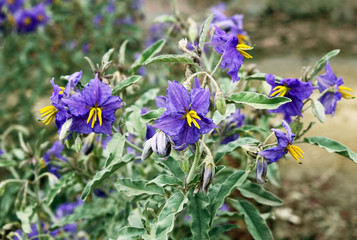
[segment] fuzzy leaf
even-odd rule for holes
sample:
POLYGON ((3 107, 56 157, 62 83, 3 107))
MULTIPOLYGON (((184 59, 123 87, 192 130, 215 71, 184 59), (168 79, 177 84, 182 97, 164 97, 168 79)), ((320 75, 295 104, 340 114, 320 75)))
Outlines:
POLYGON ((119 51, 119 63, 120 65, 124 65, 125 63, 125 53, 127 44, 129 41, 130 40, 125 40, 121 45, 119 51))
POLYGON ((146 185, 153 184, 158 185, 156 186, 163 187, 168 185, 175 186, 183 186, 183 182, 181 180, 174 176, 163 174, 161 175, 160 175, 148 182, 146 185))
POLYGON ((157 95, 160 90, 159 88, 154 88, 149 90, 143 94, 142 93, 141 97, 133 104, 140 108, 143 108, 145 104, 151 100, 153 100, 157 95))
POLYGON ((236 208, 240 213, 244 215, 245 222, 250 233, 255 240, 272 240, 274 239, 272 234, 265 221, 261 216, 258 210, 252 204, 245 200, 236 200, 230 199, 232 203, 232 206, 236 208))
POLYGON ((187 201, 187 197, 183 196, 185 195, 179 191, 177 191, 168 199, 159 216, 158 215, 158 220, 155 235, 155 239, 160 240, 164 240, 168 239, 168 234, 173 230, 175 219, 176 214, 177 214, 183 210, 183 206, 187 201))
POLYGON ((33 209, 35 209, 35 206, 28 206, 24 209, 16 212, 16 215, 21 222, 22 229, 23 229, 26 234, 31 233, 32 231, 30 223, 30 218, 33 212, 33 209))
POLYGON ((231 230, 235 228, 238 228, 238 225, 230 224, 226 224, 224 225, 220 225, 213 228, 212 229, 210 232, 210 238, 213 239, 219 239, 220 235, 221 237, 223 233, 231 230))
POLYGON ((238 138, 238 139, 234 141, 224 145, 220 145, 217 150, 216 154, 215 159, 214 158, 215 163, 219 162, 226 154, 231 152, 238 148, 239 147, 243 147, 241 146, 248 144, 257 143, 259 142, 257 139, 248 137, 244 137, 242 138, 238 138))
MULTIPOLYGON (((266 79, 265 75, 268 73, 264 73, 258 72, 260 73, 257 73, 250 75, 245 78, 245 80, 260 80, 265 81, 266 79)), ((280 81, 282 78, 278 76, 276 76, 274 75, 275 80, 280 81)))
POLYGON ((115 186, 118 191, 130 197, 133 196, 139 196, 144 194, 151 195, 164 195, 165 193, 163 188, 153 184, 148 185, 148 182, 144 180, 121 179, 120 180, 119 178, 115 184, 115 186))
POLYGON ((227 101, 231 101, 237 103, 241 103, 246 104, 256 109, 267 109, 269 110, 276 109, 280 106, 286 103, 291 102, 291 99, 284 97, 278 97, 270 98, 266 95, 260 94, 253 92, 241 92, 239 93, 231 94, 231 95, 227 97, 227 101))
POLYGON ((131 73, 132 72, 136 72, 140 67, 142 65, 152 57, 156 54, 161 51, 166 42, 166 40, 162 39, 163 40, 159 40, 153 44, 143 51, 132 65, 130 68, 131 73))
POLYGON ((71 180, 74 178, 74 174, 73 173, 69 173, 62 176, 56 184, 51 188, 47 194, 46 198, 46 202, 49 206, 51 204, 55 197, 57 195, 65 188, 69 185, 73 183, 72 182, 71 180))
POLYGON ((304 142, 312 144, 317 145, 322 148, 326 149, 329 153, 336 153, 349 159, 357 163, 357 154, 350 149, 339 142, 326 137, 319 137, 318 136, 314 137, 304 138, 304 142))
POLYGON ((170 173, 174 176, 178 178, 182 181, 185 181, 186 176, 180 165, 178 161, 171 157, 168 158, 168 159, 164 161, 158 160, 157 163, 161 165, 164 165, 168 171, 170 173))
POLYGON ((127 78, 121 82, 117 85, 115 87, 113 90, 113 95, 117 95, 126 88, 132 85, 138 81, 143 77, 138 75, 134 75, 127 78))
POLYGON ((320 122, 323 123, 325 120, 325 109, 321 102, 313 99, 312 102, 312 111, 315 116, 316 117, 317 117, 320 122))
POLYGON ((101 61, 101 65, 103 66, 107 64, 108 64, 110 57, 114 50, 114 48, 112 48, 106 52, 103 56, 101 61))
POLYGON ((236 108, 234 104, 230 104, 226 105, 226 111, 224 115, 221 115, 218 110, 214 112, 212 119, 214 123, 214 124, 218 125, 219 123, 228 117, 236 111, 236 108))
POLYGON ((276 196, 272 193, 268 191, 265 190, 261 185, 253 183, 249 181, 247 181, 244 183, 239 187, 238 188, 242 195, 248 198, 252 198, 258 202, 259 203, 270 206, 279 206, 283 205, 283 201, 276 196))
POLYGON ((93 178, 86 186, 83 191, 82 196, 81 195, 82 200, 86 200, 86 199, 91 192, 107 178, 115 172, 116 170, 125 165, 133 160, 135 156, 132 154, 128 154, 126 155, 125 155, 121 158, 113 160, 110 165, 101 170, 97 172, 93 178))
POLYGON ((123 155, 125 143, 125 136, 124 136, 119 133, 117 133, 113 135, 111 140, 108 143, 106 149, 110 154, 105 164, 105 167, 108 167, 113 160, 114 159, 120 159, 123 155))
POLYGON ((157 108, 159 109, 152 110, 142 115, 141 114, 141 118, 144 123, 148 123, 152 121, 157 120, 166 109, 164 108, 157 108))
POLYGON ((321 58, 315 65, 311 74, 310 75, 309 80, 312 80, 325 66, 328 60, 333 57, 339 54, 340 50, 338 49, 336 49, 331 51, 321 58))
POLYGON ((281 187, 281 183, 279 170, 278 165, 277 163, 273 163, 268 165, 267 177, 269 182, 270 183, 276 187, 280 188, 281 187))
POLYGON ((209 235, 210 225, 209 227, 211 217, 208 210, 209 202, 209 198, 205 193, 199 192, 197 194, 193 195, 193 188, 189 193, 188 197, 189 201, 188 202, 188 213, 190 217, 191 215, 192 220, 191 231, 193 235, 193 239, 196 240, 202 240, 209 239, 209 235))
POLYGON ((59 136, 59 140, 62 140, 66 138, 67 134, 67 132, 71 126, 73 119, 71 118, 67 120, 62 126, 59 136))
POLYGON ((199 38, 199 46, 202 51, 204 47, 204 44, 206 41, 207 34, 210 28, 212 20, 213 20, 214 16, 213 14, 210 16, 203 22, 202 27, 200 31, 199 38))
POLYGON ((193 59, 188 56, 184 55, 180 55, 169 54, 165 55, 162 55, 154 57, 145 62, 144 65, 147 65, 153 63, 164 62, 177 63, 194 64, 193 59))
POLYGON ((117 240, 124 240, 136 238, 140 237, 145 234, 146 234, 146 230, 144 228, 130 227, 122 227, 118 232, 118 236, 117 240))

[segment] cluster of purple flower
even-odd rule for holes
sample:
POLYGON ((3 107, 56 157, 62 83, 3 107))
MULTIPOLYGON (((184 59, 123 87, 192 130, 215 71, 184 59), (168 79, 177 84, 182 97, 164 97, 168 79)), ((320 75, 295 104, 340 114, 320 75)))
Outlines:
POLYGON ((69 130, 74 132, 88 134, 92 132, 112 135, 112 125, 116 120, 115 111, 122 106, 122 100, 117 96, 112 96, 112 89, 106 84, 100 81, 97 75, 89 81, 88 85, 83 88, 81 92, 78 87, 76 87, 82 76, 82 72, 76 72, 68 77, 68 83, 66 87, 60 87, 54 84, 53 78, 51 81, 54 91, 51 97, 52 105, 40 109, 42 120, 47 126, 54 118, 59 132, 63 125, 68 119, 72 119, 72 123, 69 130))
POLYGON ((0 0, 0 25, 7 19, 14 28, 20 33, 27 33, 36 31, 37 27, 43 26, 49 21, 49 17, 46 12, 46 3, 39 3, 29 9, 24 9, 24 0, 0 0), (3 7, 5 7, 5 11, 2 10, 3 7))

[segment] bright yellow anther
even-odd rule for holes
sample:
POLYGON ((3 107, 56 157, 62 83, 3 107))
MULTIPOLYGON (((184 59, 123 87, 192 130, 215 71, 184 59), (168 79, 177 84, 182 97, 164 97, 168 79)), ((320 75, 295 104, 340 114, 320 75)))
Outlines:
POLYGON ((102 126, 102 109, 96 106, 94 107, 89 108, 91 109, 89 113, 88 120, 87 118, 87 123, 89 123, 92 118, 92 120, 91 127, 94 128, 95 123, 97 120, 98 117, 100 126, 102 126))
POLYGON ((272 97, 273 97, 277 95, 280 96, 285 96, 288 92, 291 89, 289 88, 288 87, 284 85, 285 86, 277 86, 273 89, 274 93, 273 91, 271 95, 269 96, 272 97))
POLYGON ((53 106, 47 106, 41 109, 40 110, 42 121, 46 125, 48 125, 56 116, 58 110, 53 106))
POLYGON ((247 36, 246 36, 242 34, 237 34, 238 42, 239 43, 241 44, 248 41, 248 40, 247 36))
POLYGON ((28 26, 29 25, 33 22, 32 21, 30 17, 25 17, 25 19, 23 21, 24 24, 28 26))
POLYGON ((59 94, 63 94, 63 92, 65 89, 65 87, 60 87, 61 91, 60 90, 59 94))
POLYGON ((299 162, 300 162, 299 156, 302 160, 303 158, 302 154, 304 154, 304 152, 299 147, 292 145, 289 144, 287 147, 287 149, 292 156, 299 162))
POLYGON ((186 118, 188 123, 191 128, 192 124, 193 121, 193 125, 194 124, 196 128, 200 129, 200 127, 196 120, 196 119, 201 120, 201 119, 194 110, 188 111, 189 110, 185 110, 185 114, 183 118, 182 119, 186 118))
POLYGON ((245 44, 243 44, 239 43, 238 45, 237 43, 236 50, 239 51, 242 56, 246 58, 254 58, 249 54, 244 51, 250 50, 254 49, 253 48, 245 44))
POLYGON ((338 86, 338 92, 341 93, 343 98, 347 99, 351 99, 356 98, 353 95, 345 92, 343 91, 352 91, 350 92, 354 91, 350 88, 344 86, 340 86, 339 88, 338 86))

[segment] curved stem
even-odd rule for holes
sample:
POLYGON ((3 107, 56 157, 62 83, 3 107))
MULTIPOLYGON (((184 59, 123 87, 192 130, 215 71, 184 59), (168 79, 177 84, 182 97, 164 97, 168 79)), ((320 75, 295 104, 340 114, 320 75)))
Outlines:
POLYGON ((127 140, 125 140, 125 144, 129 147, 130 147, 137 151, 141 153, 143 152, 143 150, 130 142, 127 140))
POLYGON ((188 185, 193 178, 193 176, 196 170, 198 164, 198 160, 200 156, 200 145, 197 141, 196 144, 196 151, 193 163, 192 164, 189 174, 187 175, 186 182, 186 186, 188 185))
POLYGON ((214 74, 217 70, 221 63, 223 59, 223 54, 215 67, 211 73, 212 77, 214 74))

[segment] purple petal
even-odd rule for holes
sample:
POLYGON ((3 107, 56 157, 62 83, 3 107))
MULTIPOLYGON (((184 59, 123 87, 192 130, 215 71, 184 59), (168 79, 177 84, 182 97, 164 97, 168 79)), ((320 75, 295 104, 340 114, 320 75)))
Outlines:
POLYGON ((191 110, 193 110, 197 112, 198 114, 202 114, 205 115, 209 111, 210 101, 210 94, 208 89, 198 88, 193 88, 191 93, 191 97, 192 101, 191 110))
POLYGON ((201 114, 199 114, 199 118, 200 116, 201 120, 196 119, 197 122, 200 127, 199 132, 200 134, 204 134, 208 133, 213 129, 217 127, 213 122, 213 120, 201 114))
POLYGON ((101 105, 102 110, 104 111, 108 111, 115 110, 122 107, 122 100, 117 96, 109 96, 106 101, 101 105))
POLYGON ((89 111, 88 105, 85 100, 82 94, 83 93, 76 93, 72 95, 70 99, 62 99, 62 102, 68 107, 70 114, 71 114, 75 116, 81 116, 86 115, 89 111))
POLYGON ((282 120, 282 124, 285 129, 286 129, 288 134, 289 142, 292 142, 294 137, 296 136, 294 135, 296 134, 292 133, 292 131, 289 125, 286 121, 282 120))
POLYGON ((164 132, 169 135, 175 135, 180 133, 186 122, 186 119, 183 119, 183 114, 178 113, 174 113, 167 111, 166 110, 159 118, 157 122, 153 127, 160 129, 164 132))
POLYGON ((184 125, 180 132, 172 138, 175 144, 175 145, 179 146, 186 143, 189 144, 193 144, 197 142, 200 138, 200 133, 198 128, 197 128, 192 124, 191 128, 188 124, 184 124, 184 125))
POLYGON ((97 74, 94 79, 90 80, 89 84, 82 90, 82 94, 84 97, 88 107, 92 107, 96 105, 97 103, 97 106, 101 106, 112 94, 112 91, 110 87, 102 82, 98 79, 97 74))
POLYGON ((155 98, 156 104, 157 107, 160 108, 166 108, 166 97, 162 96, 159 96, 155 98))
POLYGON ((274 131, 276 137, 278 141, 278 146, 282 148, 286 148, 290 142, 289 140, 290 140, 287 135, 283 132, 277 129, 274 129, 274 128, 270 130, 274 131))
POLYGON ((258 154, 262 156, 268 160, 270 164, 277 161, 285 155, 288 151, 283 148, 279 146, 275 147, 258 152, 258 154))
POLYGON ((169 80, 169 86, 167 89, 166 108, 171 112, 185 112, 186 109, 189 109, 189 106, 191 102, 190 96, 188 92, 183 85, 180 84, 175 81, 171 82, 169 80))

